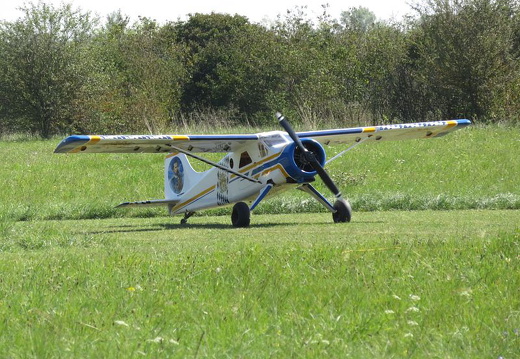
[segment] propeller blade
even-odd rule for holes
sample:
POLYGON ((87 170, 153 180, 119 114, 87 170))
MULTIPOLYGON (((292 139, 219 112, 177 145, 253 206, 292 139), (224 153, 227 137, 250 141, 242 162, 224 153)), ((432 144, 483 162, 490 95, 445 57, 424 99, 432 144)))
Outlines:
POLYGON ((308 152, 308 151, 303 145, 301 141, 292 128, 292 127, 282 114, 278 112, 279 113, 276 113, 277 118, 280 124, 289 135, 291 138, 297 145, 303 153, 308 152))
POLYGON ((341 193, 329 175, 324 168, 319 162, 316 158, 313 152, 307 150, 303 145, 300 139, 295 132, 292 127, 282 114, 278 112, 276 116, 280 124, 296 144, 300 150, 304 155, 306 159, 317 173, 329 190, 334 194, 337 199, 342 199, 341 193))
POLYGON ((332 179, 326 171, 316 159, 316 167, 314 167, 314 165, 311 161, 311 163, 318 174, 325 184, 334 195, 337 199, 341 199, 342 195, 340 191, 335 184, 332 179))

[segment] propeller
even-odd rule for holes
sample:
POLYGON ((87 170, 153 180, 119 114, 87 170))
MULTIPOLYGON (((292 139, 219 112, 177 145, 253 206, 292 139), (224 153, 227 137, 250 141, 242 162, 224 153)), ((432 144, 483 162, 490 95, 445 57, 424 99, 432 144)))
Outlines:
POLYGON ((321 178, 325 184, 338 200, 343 200, 341 193, 329 175, 324 168, 315 157, 314 153, 306 149, 300 139, 292 128, 289 123, 282 114, 278 112, 276 116, 280 124, 288 134, 295 143, 302 153, 303 153, 304 157, 321 178))

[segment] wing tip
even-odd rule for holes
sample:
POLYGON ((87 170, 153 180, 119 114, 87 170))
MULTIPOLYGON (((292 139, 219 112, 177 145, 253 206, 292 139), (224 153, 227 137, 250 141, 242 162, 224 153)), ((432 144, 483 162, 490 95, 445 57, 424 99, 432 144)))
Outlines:
POLYGON ((472 121, 468 119, 457 119, 455 120, 449 121, 447 122, 452 122, 457 126, 463 126, 461 127, 467 126, 472 124, 472 121))
POLYGON ((71 135, 62 140, 58 145, 54 151, 54 153, 67 153, 74 149, 87 143, 91 140, 91 136, 87 135, 71 135))

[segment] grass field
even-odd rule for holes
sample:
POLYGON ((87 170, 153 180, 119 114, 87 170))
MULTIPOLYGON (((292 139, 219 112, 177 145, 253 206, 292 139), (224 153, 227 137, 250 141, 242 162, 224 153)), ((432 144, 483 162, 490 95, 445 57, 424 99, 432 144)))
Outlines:
MULTIPOLYGON (((520 128, 487 127, 483 128, 467 128, 440 139, 391 142, 360 146, 329 165, 328 169, 345 195, 350 198, 354 211, 392 210, 455 209, 520 209, 520 195, 518 174, 520 170, 520 128)), ((162 216, 166 212, 163 208, 137 211, 113 209, 115 205, 127 201, 163 198, 163 155, 111 154, 83 155, 57 155, 52 152, 60 139, 50 141, 22 141, 0 142, 0 180, 3 185, 0 194, 0 212, 14 220, 47 219, 80 219, 128 216, 162 216)), ((256 213, 318 212, 323 210, 320 205, 299 191, 292 191, 261 204, 256 213)), ((329 159, 345 147, 328 148, 329 159)), ((317 180, 316 187, 326 193, 326 189, 317 180)), ((230 213, 228 208, 220 213, 230 213)))
POLYGON ((350 198, 355 211, 352 223, 334 225, 329 215, 295 191, 260 205, 249 229, 232 229, 226 209, 191 218, 188 226, 179 226, 179 218, 164 217, 164 210, 129 211, 113 210, 114 205, 127 200, 162 198, 162 158, 156 156, 88 155, 67 156, 51 154, 57 141, 0 141, 2 191, 0 195, 0 358, 52 358, 229 357, 262 358, 310 357, 515 358, 520 356, 520 209, 519 179, 520 161, 519 128, 469 128, 439 140, 384 143, 357 149, 331 165, 330 170, 350 198))
POLYGON ((15 222, 2 242, 0 293, 0 357, 14 358, 83 357, 313 357, 516 358, 520 352, 520 234, 518 228, 518 211, 472 211, 395 211, 358 213, 356 222, 344 225, 332 225, 328 214, 264 215, 253 216, 254 224, 250 229, 231 229, 225 216, 195 217, 186 228, 172 223, 168 218, 40 221, 15 222))

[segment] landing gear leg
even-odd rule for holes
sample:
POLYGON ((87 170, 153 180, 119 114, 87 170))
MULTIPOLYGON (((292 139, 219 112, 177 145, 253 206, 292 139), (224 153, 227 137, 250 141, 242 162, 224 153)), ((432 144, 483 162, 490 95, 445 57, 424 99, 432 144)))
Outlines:
POLYGON ((187 224, 188 217, 189 219, 193 214, 194 216, 195 212, 185 212, 184 217, 185 218, 181 219, 180 224, 183 225, 187 224))

